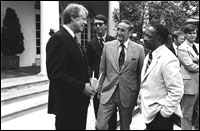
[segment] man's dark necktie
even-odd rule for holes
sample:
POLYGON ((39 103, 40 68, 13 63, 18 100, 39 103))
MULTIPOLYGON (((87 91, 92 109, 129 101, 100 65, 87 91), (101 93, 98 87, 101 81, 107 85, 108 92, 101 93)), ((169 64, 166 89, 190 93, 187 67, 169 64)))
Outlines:
POLYGON ((153 58, 152 53, 151 51, 149 54, 148 63, 147 61, 146 72, 149 67, 151 63, 153 58))
POLYGON ((195 45, 194 46, 194 43, 192 47, 196 54, 199 55, 199 54, 195 45))
POLYGON ((99 41, 99 43, 101 47, 102 50, 104 46, 103 41, 104 41, 103 38, 100 38, 99 41))
POLYGON ((122 50, 121 50, 118 62, 119 62, 119 65, 120 71, 124 63, 125 59, 125 52, 124 48, 125 48, 124 44, 119 45, 122 47, 122 50))
POLYGON ((84 57, 83 51, 79 42, 78 41, 78 40, 76 36, 74 37, 76 44, 77 44, 82 55, 84 57))

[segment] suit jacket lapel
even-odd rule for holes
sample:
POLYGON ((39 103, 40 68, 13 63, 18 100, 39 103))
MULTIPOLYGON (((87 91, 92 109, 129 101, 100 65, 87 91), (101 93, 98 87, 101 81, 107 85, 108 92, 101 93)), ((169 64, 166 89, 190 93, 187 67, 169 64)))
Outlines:
POLYGON ((188 48, 189 52, 190 53, 192 57, 196 57, 197 55, 193 49, 193 48, 188 45, 185 46, 188 48))
POLYGON ((152 62, 151 63, 148 69, 147 68, 147 72, 146 69, 148 58, 148 56, 146 60, 145 58, 145 64, 144 62, 145 65, 142 71, 143 77, 141 77, 141 81, 142 81, 146 78, 156 65, 160 57, 160 55, 156 56, 153 56, 152 62), (146 72, 145 73, 145 71, 146 71, 146 72))
POLYGON ((100 47, 99 42, 97 38, 98 37, 95 37, 93 42, 95 43, 93 45, 92 43, 94 50, 99 57, 101 57, 101 52, 102 54, 101 49, 101 45, 100 47))
POLYGON ((147 66, 148 56, 146 56, 144 60, 143 69, 142 67, 141 76, 141 82, 144 80, 145 72, 147 66))
MULTIPOLYGON (((74 39, 64 27, 62 27, 61 30, 65 35, 66 37, 66 42, 65 43, 71 47, 74 53, 72 54, 76 55, 76 58, 81 60, 82 62, 86 62, 85 61, 81 53, 79 48, 74 39)), ((82 51, 84 52, 83 49, 82 51)))
POLYGON ((113 58, 113 60, 117 70, 119 70, 118 57, 118 46, 117 42, 119 41, 115 40, 112 44, 111 42, 112 45, 111 54, 113 58))
POLYGON ((127 53, 126 60, 124 63, 124 65, 121 70, 121 71, 128 65, 130 61, 133 57, 135 55, 136 51, 134 48, 135 48, 131 42, 131 40, 128 45, 128 49, 127 53))

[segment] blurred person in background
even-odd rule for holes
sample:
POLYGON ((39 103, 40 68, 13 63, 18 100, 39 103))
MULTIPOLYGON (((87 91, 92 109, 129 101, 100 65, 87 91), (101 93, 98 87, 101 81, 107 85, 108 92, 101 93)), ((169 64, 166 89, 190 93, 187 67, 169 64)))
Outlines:
POLYGON ((195 40, 197 36, 197 26, 196 26, 192 24, 187 24, 184 28, 185 37, 185 41, 179 46, 178 51, 178 58, 181 64, 181 73, 183 78, 184 84, 184 95, 181 102, 181 107, 183 115, 183 117, 181 120, 181 126, 182 130, 192 130, 192 119, 193 109, 195 105, 195 103, 198 97, 199 91, 199 45, 195 43, 195 40))
MULTIPOLYGON (((99 14, 95 16, 94 21, 94 29, 96 34, 93 39, 88 42, 87 47, 87 53, 88 63, 90 67, 90 73, 92 77, 92 72, 94 72, 94 77, 98 79, 99 77, 99 69, 101 57, 103 49, 105 43, 109 41, 115 40, 115 38, 107 34, 107 19, 104 15, 100 14, 99 14)), ((108 125, 108 129, 111 130, 116 130, 117 126, 117 108, 111 117, 111 118, 108 125)), ((99 95, 96 93, 93 99, 94 110, 95 114, 95 118, 97 119, 97 115, 99 106, 99 101, 100 101, 97 95, 99 95)))

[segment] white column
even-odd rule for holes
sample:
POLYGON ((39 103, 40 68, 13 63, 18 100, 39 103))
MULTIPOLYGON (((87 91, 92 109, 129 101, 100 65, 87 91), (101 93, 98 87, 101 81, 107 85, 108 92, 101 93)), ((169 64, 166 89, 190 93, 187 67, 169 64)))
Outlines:
POLYGON ((108 34, 112 36, 116 36, 116 25, 115 27, 116 24, 113 18, 113 13, 115 9, 120 9, 119 1, 109 1, 109 5, 108 9, 109 7, 108 12, 108 34))
POLYGON ((41 70, 39 74, 40 75, 47 75, 46 68, 46 45, 50 37, 49 32, 50 29, 52 28, 56 30, 56 31, 59 30, 59 1, 42 1, 40 2, 41 8, 41 37, 41 56, 40 60, 41 62, 40 66, 41 70))

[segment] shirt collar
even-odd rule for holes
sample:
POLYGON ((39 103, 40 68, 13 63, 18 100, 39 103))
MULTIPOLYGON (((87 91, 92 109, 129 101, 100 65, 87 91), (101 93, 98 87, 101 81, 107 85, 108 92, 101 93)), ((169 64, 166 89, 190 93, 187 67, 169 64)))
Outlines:
MULTIPOLYGON (((106 32, 105 35, 102 37, 105 42, 106 36, 106 32)), ((100 37, 97 35, 98 40, 100 40, 101 37, 100 37)))
POLYGON ((68 31, 70 35, 74 38, 75 36, 74 32, 66 25, 63 25, 64 28, 68 31))
MULTIPOLYGON (((128 39, 124 44, 125 48, 128 48, 128 44, 130 41, 130 39, 128 39)), ((119 47, 121 43, 118 41, 118 45, 119 47)))
POLYGON ((174 48, 177 49, 178 47, 174 42, 172 43, 174 48))

